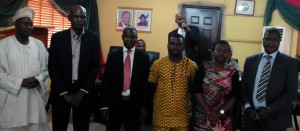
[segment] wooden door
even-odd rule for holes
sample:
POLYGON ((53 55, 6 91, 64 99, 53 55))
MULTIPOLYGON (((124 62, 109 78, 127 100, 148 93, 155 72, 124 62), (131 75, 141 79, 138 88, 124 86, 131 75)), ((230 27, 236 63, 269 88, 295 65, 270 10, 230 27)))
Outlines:
POLYGON ((222 14, 223 12, 220 7, 203 6, 187 5, 183 5, 182 8, 182 13, 183 11, 186 15, 187 22, 189 25, 193 25, 198 27, 200 32, 199 50, 199 54, 201 61, 211 60, 210 59, 210 53, 211 45, 218 40, 220 40, 220 36, 222 20, 222 14))

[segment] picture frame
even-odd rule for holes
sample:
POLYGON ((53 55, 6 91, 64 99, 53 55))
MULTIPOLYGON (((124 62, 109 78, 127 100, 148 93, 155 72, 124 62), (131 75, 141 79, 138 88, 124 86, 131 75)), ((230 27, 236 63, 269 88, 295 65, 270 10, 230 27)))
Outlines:
POLYGON ((131 25, 129 26, 133 26, 134 17, 133 10, 132 8, 121 7, 117 9, 117 14, 116 25, 116 29, 119 30, 123 30, 126 26, 131 25))
POLYGON ((152 9, 135 9, 134 11, 135 21, 134 25, 135 25, 134 27, 136 28, 138 32, 146 32, 150 33, 151 32, 151 28, 152 14, 152 9))
POLYGON ((242 15, 248 15, 252 16, 254 15, 255 1, 249 0, 236 0, 235 10, 235 14, 242 15))

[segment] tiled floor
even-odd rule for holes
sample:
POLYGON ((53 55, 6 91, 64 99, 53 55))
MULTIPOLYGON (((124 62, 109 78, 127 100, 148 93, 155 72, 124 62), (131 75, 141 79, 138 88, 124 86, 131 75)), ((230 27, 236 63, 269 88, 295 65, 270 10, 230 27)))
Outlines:
MULTIPOLYGON (((106 129, 105 125, 100 124, 98 123, 92 122, 90 123, 90 127, 89 131, 106 131, 106 129)), ((151 126, 142 126, 141 131, 151 131, 153 130, 151 126)), ((73 131, 73 127, 72 123, 69 123, 68 130, 66 131, 73 131)), ((48 126, 49 124, 50 131, 52 131, 51 122, 52 121, 48 122, 48 126)), ((123 129, 120 131, 124 131, 123 129)))
MULTIPOLYGON (((95 123, 92 119, 90 123, 90 127, 89 131, 106 131, 106 126, 102 124, 96 122, 95 123)), ((141 127, 141 131, 153 131, 152 126, 144 125, 141 127)), ((52 131, 52 127, 51 116, 51 109, 50 112, 48 114, 48 125, 50 129, 50 131, 52 131)), ((71 121, 68 126, 68 130, 66 131, 73 131, 73 125, 71 121)), ((124 131, 124 129, 120 130, 123 131, 124 131)))
MULTIPOLYGON (((106 126, 102 124, 94 122, 91 120, 90 124, 90 128, 89 131, 106 131, 106 126)), ((153 131, 153 130, 152 126, 147 126, 143 125, 141 129, 141 131, 153 131)), ((49 112, 48 115, 48 123, 50 130, 51 131, 52 131, 52 124, 51 119, 51 115, 50 113, 52 112, 49 112)), ((73 131, 73 127, 72 122, 70 122, 68 128, 68 130, 66 131, 73 131)), ((287 129, 287 131, 296 131, 295 126, 292 128, 287 129)), ((297 117, 297 119, 300 127, 300 116, 297 117)), ((120 130, 123 131, 124 131, 124 129, 120 130)))

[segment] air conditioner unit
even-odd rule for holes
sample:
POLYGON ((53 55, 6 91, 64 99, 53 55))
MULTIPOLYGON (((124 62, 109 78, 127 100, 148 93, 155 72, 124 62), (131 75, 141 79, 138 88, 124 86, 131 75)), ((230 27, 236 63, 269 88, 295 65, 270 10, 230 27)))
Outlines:
MULTIPOLYGON (((265 34, 266 29, 271 28, 275 28, 279 30, 281 34, 281 40, 279 49, 278 49, 279 51, 288 55, 290 54, 291 42, 292 30, 291 28, 276 26, 267 26, 263 27, 263 34, 262 34, 263 36, 261 37, 264 37, 264 32, 265 34)), ((264 52, 263 43, 262 45, 262 52, 264 52)))

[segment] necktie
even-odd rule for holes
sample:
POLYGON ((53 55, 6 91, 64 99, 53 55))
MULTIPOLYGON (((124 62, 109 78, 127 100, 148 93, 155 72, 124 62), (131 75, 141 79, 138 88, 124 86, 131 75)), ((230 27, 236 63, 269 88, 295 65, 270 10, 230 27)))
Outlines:
POLYGON ((267 59, 267 61, 263 68, 263 71, 262 71, 258 86, 258 88, 257 92, 256 97, 259 103, 260 101, 260 103, 263 102, 265 99, 265 95, 269 80, 270 74, 271 63, 270 61, 272 57, 273 56, 268 55, 264 57, 268 58, 267 59))
POLYGON ((130 86, 130 82, 131 70, 131 63, 130 54, 131 50, 127 50, 127 55, 125 59, 124 66, 124 79, 123 90, 124 92, 128 90, 130 86))

